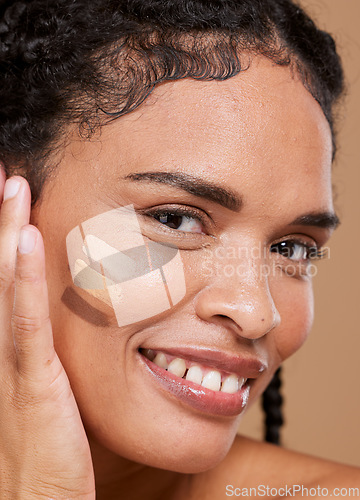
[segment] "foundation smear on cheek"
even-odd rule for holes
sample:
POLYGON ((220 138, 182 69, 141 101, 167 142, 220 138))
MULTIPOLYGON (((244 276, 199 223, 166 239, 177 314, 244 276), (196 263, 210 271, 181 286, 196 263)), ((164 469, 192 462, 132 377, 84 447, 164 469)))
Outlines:
POLYGON ((75 286, 81 288, 113 308, 119 327, 150 318, 176 305, 185 295, 186 291, 184 271, 179 249, 173 245, 144 240, 133 205, 128 205, 105 212, 87 220, 70 231, 66 238, 66 245, 71 274, 75 286))

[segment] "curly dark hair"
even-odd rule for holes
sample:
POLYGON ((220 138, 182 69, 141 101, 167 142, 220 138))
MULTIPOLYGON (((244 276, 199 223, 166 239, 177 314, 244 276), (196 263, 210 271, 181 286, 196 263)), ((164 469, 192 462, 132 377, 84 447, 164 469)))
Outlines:
MULTIPOLYGON (((8 176, 20 172, 30 183, 33 204, 39 200, 45 181, 56 166, 54 155, 65 139, 69 124, 76 124, 82 137, 90 137, 102 125, 136 109, 160 82, 189 78, 203 80, 225 80, 247 69, 251 61, 251 54, 263 55, 279 65, 289 66, 300 75, 303 84, 320 104, 332 130, 335 155, 334 106, 344 89, 343 69, 333 39, 328 33, 321 31, 301 8, 291 0, 28 0, 19 1, 0 0, 0 159, 8 176)), ((265 400, 279 403, 273 384, 265 395, 265 400)), ((269 415, 273 404, 264 405, 269 415)))
POLYGON ((93 0, 27 0, 20 1, 0 0, 0 157, 8 176, 21 167, 21 174, 28 179, 32 190, 33 204, 39 197, 46 178, 54 166, 49 160, 49 156, 60 143, 68 124, 76 122, 82 136, 89 136, 101 125, 132 111, 144 101, 158 83, 190 77, 201 80, 225 80, 246 69, 249 63, 241 60, 244 52, 261 54, 282 65, 293 65, 300 75, 304 84, 320 104, 333 130, 333 104, 343 91, 343 71, 331 35, 319 30, 299 6, 288 0, 93 0))

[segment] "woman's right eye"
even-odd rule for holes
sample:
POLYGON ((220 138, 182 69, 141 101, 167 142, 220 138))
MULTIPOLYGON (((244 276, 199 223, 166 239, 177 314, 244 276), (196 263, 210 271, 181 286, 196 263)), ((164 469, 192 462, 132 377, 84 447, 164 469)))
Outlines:
POLYGON ((184 205, 168 206, 162 205, 141 209, 137 209, 137 213, 140 217, 142 234, 151 240, 159 242, 175 244, 179 248, 183 250, 197 250, 209 245, 215 237, 215 225, 210 216, 204 211, 188 205, 184 205))
POLYGON ((172 212, 164 212, 162 213, 157 213, 152 216, 161 223, 172 229, 184 232, 203 233, 203 227, 202 223, 198 217, 191 216, 182 214, 176 211, 172 212))

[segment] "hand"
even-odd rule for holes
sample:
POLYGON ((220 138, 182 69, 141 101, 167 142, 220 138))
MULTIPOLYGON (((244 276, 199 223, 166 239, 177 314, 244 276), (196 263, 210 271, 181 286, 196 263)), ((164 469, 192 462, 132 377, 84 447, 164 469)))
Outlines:
MULTIPOLYGON (((76 403, 65 371, 54 349, 51 323, 49 317, 48 295, 45 271, 45 257, 42 236, 36 227, 29 225, 31 198, 29 186, 24 178, 17 176, 7 180, 4 199, 0 209, 0 496, 1 500, 16 499, 95 499, 94 475, 89 445, 76 403), (19 190, 16 196, 11 196, 11 190, 15 180, 19 180, 19 190), (31 252, 31 242, 35 238, 35 246, 31 252)), ((4 173, 0 169, 0 202, 4 186, 4 173)))

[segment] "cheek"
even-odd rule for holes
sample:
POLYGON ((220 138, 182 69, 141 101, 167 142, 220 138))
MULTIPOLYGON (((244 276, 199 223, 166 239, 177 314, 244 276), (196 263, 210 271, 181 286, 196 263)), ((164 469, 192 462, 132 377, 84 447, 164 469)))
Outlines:
POLYGON ((173 307, 184 297, 186 292, 184 271, 180 252, 177 247, 154 242, 143 237, 133 206, 128 205, 98 215, 84 222, 68 233, 66 240, 67 252, 71 274, 75 286, 84 290, 112 308, 115 314, 118 326, 121 327, 151 318, 173 307))
POLYGON ((281 362, 293 354, 303 345, 309 334, 312 326, 314 313, 313 300, 313 291, 311 281, 296 282, 291 283, 291 287, 283 287, 283 291, 279 292, 275 299, 275 303, 279 304, 278 308, 281 318, 281 323, 275 336, 276 350, 281 362))

